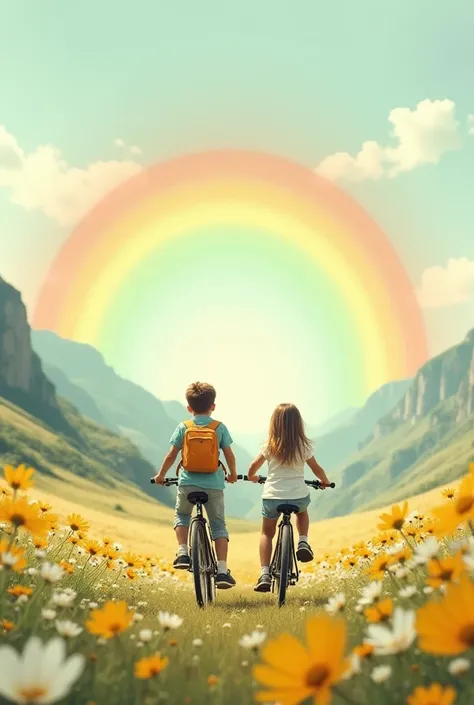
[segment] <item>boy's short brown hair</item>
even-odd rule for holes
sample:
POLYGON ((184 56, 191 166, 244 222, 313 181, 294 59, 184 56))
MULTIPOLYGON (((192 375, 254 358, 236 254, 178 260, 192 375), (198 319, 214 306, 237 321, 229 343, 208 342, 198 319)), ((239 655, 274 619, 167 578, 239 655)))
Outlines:
POLYGON ((211 409, 212 405, 215 403, 216 395, 216 391, 214 387, 208 383, 196 382, 189 385, 186 391, 186 400, 191 409, 197 414, 201 414, 211 409))

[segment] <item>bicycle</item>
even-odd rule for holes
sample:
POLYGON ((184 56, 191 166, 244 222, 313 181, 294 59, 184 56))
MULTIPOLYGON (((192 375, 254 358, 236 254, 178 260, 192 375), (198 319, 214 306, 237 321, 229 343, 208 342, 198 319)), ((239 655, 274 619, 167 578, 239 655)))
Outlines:
MULTIPOLYGON (((276 545, 273 554, 270 565, 270 573, 272 580, 272 585, 271 590, 274 594, 276 585, 278 592, 278 606, 282 607, 285 602, 287 589, 291 585, 295 585, 299 578, 299 572, 294 545, 293 528, 291 521, 291 514, 298 513, 299 509, 296 505, 291 504, 284 502, 277 506, 277 511, 283 515, 279 525, 276 545)), ((325 485, 318 480, 312 481, 305 480, 305 484, 315 489, 322 489, 327 487, 334 488, 336 483, 325 485)), ((260 476, 257 484, 264 484, 267 478, 260 476)), ((247 475, 239 475, 238 478, 246 481, 250 481, 247 475)))
MULTIPOLYGON (((193 575, 196 600, 199 607, 204 608, 215 600, 215 578, 217 574, 217 562, 213 546, 210 538, 207 521, 203 513, 203 506, 208 500, 208 494, 203 491, 195 491, 188 494, 187 498, 190 503, 196 506, 196 514, 191 521, 189 535, 189 546, 191 561, 189 570, 193 575)), ((178 479, 167 478, 164 483, 166 487, 178 485, 178 479)), ((151 483, 155 485, 155 480, 151 477, 151 483)))

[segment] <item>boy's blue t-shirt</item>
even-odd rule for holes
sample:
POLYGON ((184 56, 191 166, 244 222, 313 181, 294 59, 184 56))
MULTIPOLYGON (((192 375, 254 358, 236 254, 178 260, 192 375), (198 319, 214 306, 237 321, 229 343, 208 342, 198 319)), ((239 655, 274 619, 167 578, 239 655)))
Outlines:
MULTIPOLYGON (((225 489, 225 475, 221 466, 217 471, 212 473, 195 473, 180 469, 179 476, 179 486, 184 485, 193 485, 203 489, 217 489, 221 490, 225 489)), ((228 447, 232 444, 233 440, 226 426, 221 422, 216 430, 219 446, 219 448, 223 449, 228 447)), ((181 422, 177 427, 170 440, 170 444, 181 450, 183 446, 183 443, 186 426, 181 422)), ((212 422, 212 417, 205 415, 195 415, 193 419, 197 425, 206 425, 212 422)))

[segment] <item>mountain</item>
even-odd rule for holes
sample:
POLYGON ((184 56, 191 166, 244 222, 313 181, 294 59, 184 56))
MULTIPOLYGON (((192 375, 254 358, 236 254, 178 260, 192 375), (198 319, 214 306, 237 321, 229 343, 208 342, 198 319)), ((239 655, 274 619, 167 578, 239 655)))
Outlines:
POLYGON ((327 433, 321 435, 315 439, 315 455, 322 466, 331 474, 345 463, 374 430, 379 419, 389 412, 402 397, 410 385, 411 380, 401 380, 385 384, 372 394, 361 408, 352 413, 347 409, 348 420, 327 433))
POLYGON ((48 424, 57 429, 75 435, 60 408, 55 392, 54 386, 45 375, 39 358, 32 350, 26 311, 19 292, 0 277, 0 396, 23 408, 33 414, 46 420, 48 424))
MULTIPOLYGON (((150 477, 153 473, 153 468, 130 441, 81 416, 74 406, 57 395, 55 387, 45 374, 40 359, 31 346, 31 334, 24 305, 19 292, 0 278, 0 462, 15 464, 29 463, 40 472, 63 479, 63 471, 89 478, 100 484, 113 488, 119 484, 129 486, 131 492, 137 492, 139 487, 151 494, 150 477)), ((171 505, 174 500, 164 488, 155 488, 152 495, 171 505)), ((80 390, 74 390, 75 396, 83 401, 80 390)), ((64 378, 61 383, 67 388, 64 378)))
MULTIPOLYGON (((35 350, 44 362, 45 369, 61 395, 76 406, 80 412, 111 430, 131 440, 154 466, 160 464, 169 447, 169 440, 178 423, 190 416, 185 407, 179 401, 162 401, 141 387, 119 376, 106 362, 101 354, 91 346, 64 339, 49 331, 32 331, 32 342, 35 350)), ((239 483, 226 490, 226 508, 229 516, 244 517, 255 501, 255 488, 239 483)), ((233 448, 239 472, 245 473, 251 460, 250 454, 235 442, 233 448)))
POLYGON ((422 366, 401 398, 392 409, 378 420, 372 432, 345 465, 340 474, 339 489, 333 493, 324 493, 324 500, 317 503, 313 516, 335 516, 385 504, 426 490, 459 477, 465 471, 467 463, 474 459, 474 329, 462 342, 432 359, 422 366))
POLYGON ((334 415, 322 423, 315 425, 307 424, 307 434, 309 438, 314 439, 330 433, 341 426, 343 426, 351 420, 359 409, 359 407, 349 407, 334 415))

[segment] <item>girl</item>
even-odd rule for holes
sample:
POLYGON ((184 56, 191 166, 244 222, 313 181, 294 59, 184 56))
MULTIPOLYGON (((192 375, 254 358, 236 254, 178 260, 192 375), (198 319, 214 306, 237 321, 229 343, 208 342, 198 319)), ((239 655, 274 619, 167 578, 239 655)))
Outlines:
POLYGON ((274 411, 271 417, 268 440, 263 446, 260 453, 251 464, 248 471, 248 479, 258 483, 259 478, 257 472, 267 460, 268 472, 262 496, 262 513, 263 517, 260 547, 261 575, 254 589, 259 592, 269 592, 271 588, 270 564, 272 552, 272 541, 275 534, 279 513, 276 507, 284 502, 296 505, 300 508, 296 520, 299 537, 297 559, 302 562, 310 562, 313 558, 313 553, 308 541, 309 519, 307 508, 310 502, 309 488, 304 481, 304 468, 306 462, 323 486, 328 485, 329 481, 324 471, 315 460, 310 442, 305 433, 303 421, 299 410, 292 404, 285 403, 279 405, 274 411))

